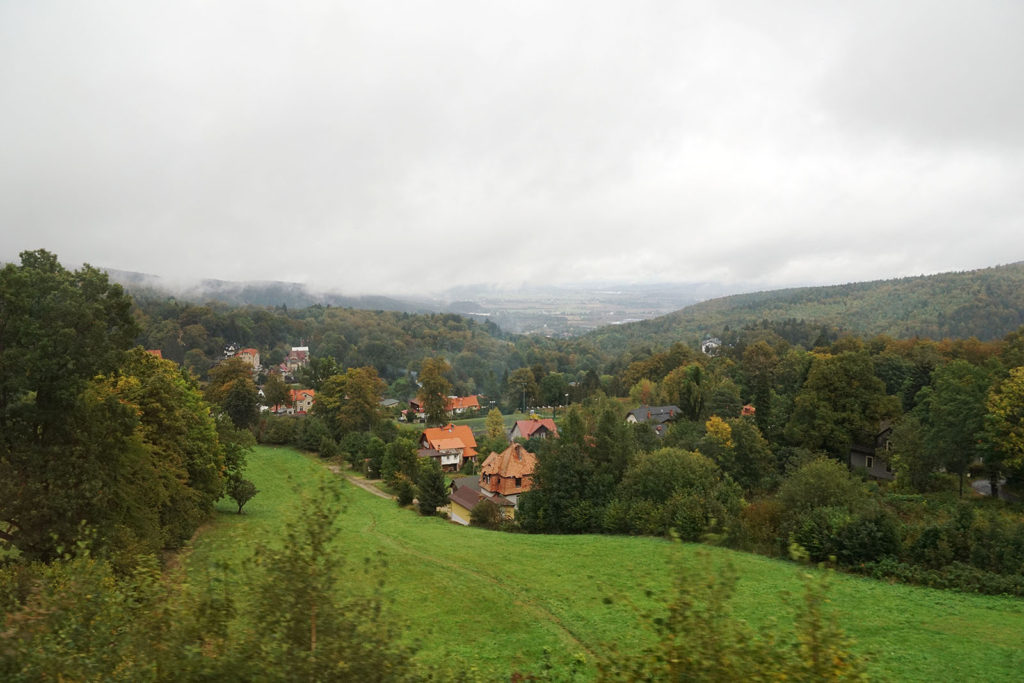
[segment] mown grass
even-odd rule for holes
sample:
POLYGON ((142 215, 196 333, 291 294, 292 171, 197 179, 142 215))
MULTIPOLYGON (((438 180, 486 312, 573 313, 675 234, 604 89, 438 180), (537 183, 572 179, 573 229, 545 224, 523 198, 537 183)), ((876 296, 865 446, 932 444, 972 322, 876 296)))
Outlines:
MULTIPOLYGON (((460 527, 438 519, 427 519, 348 485, 340 541, 355 582, 370 582, 363 572, 386 571, 386 592, 393 616, 406 624, 405 636, 421 645, 417 658, 427 665, 448 667, 454 673, 471 667, 500 679, 515 671, 537 672, 546 647, 557 666, 567 666, 578 654, 590 661, 612 643, 627 649, 645 639, 637 612, 651 609, 668 594, 675 565, 691 565, 702 549, 716 561, 730 561, 741 575, 734 604, 737 615, 758 626, 776 618, 784 624, 790 603, 800 594, 802 566, 722 549, 673 543, 659 539, 603 536, 540 536, 500 533, 460 527), (362 562, 379 555, 388 563, 385 571, 362 562)), ((1019 680, 1024 658, 1019 645, 1024 637, 1024 600, 959 594, 835 575, 830 595, 842 626, 856 641, 855 651, 869 659, 868 671, 873 677, 892 680, 1019 680)), ((321 464, 290 449, 259 448, 250 458, 249 476, 261 490, 240 516, 224 501, 213 524, 201 534, 186 561, 190 574, 220 561, 243 562, 255 539, 277 536, 288 513, 300 504, 297 490, 327 475, 321 464)))

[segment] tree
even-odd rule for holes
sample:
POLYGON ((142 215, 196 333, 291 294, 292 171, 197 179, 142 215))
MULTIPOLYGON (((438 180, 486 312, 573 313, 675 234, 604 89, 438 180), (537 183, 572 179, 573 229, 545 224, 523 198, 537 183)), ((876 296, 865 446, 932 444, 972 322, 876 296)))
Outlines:
POLYGON ((963 497, 964 479, 969 466, 980 456, 979 444, 985 424, 986 400, 991 382, 991 375, 986 369, 972 365, 963 360, 956 360, 937 368, 933 371, 931 386, 921 390, 919 401, 925 413, 927 426, 925 444, 934 463, 959 476, 960 496, 963 497))
POLYGON ((700 452, 708 456, 743 488, 748 491, 756 489, 764 485, 774 470, 774 458, 767 442, 753 423, 746 419, 736 418, 725 421, 713 415, 706 424, 706 433, 699 446, 700 452))
POLYGON ((432 458, 423 458, 419 464, 416 483, 418 492, 417 496, 420 514, 431 517, 437 513, 437 508, 441 507, 447 502, 447 495, 444 475, 438 462, 432 458))
POLYGON ((794 411, 785 433, 792 443, 806 448, 826 450, 830 455, 845 462, 855 441, 875 434, 881 420, 895 416, 899 412, 898 400, 886 395, 883 382, 874 375, 871 359, 867 352, 843 352, 836 356, 819 357, 814 360, 805 383, 796 398, 794 411))
POLYGON ((861 482, 852 476, 844 464, 823 457, 819 457, 801 466, 785 479, 779 489, 777 498, 787 513, 798 514, 820 507, 840 507, 852 511, 861 506, 867 499, 867 495, 861 482))
POLYGON ((926 430, 920 419, 913 413, 908 413, 894 424, 890 441, 891 445, 891 463, 896 476, 896 481, 901 487, 905 486, 912 490, 922 492, 929 490, 933 473, 937 471, 941 464, 939 457, 925 445, 926 430))
POLYGON ((524 411, 527 407, 535 404, 539 390, 534 374, 529 368, 519 368, 510 373, 506 386, 506 401, 507 405, 519 408, 524 411))
POLYGON ((694 541, 709 531, 723 529, 739 514, 742 498, 740 489, 707 456, 674 448, 663 448, 647 454, 641 454, 623 475, 605 520, 607 531, 663 535, 673 529, 683 540, 694 541))
POLYGON ((642 378, 630 388, 630 399, 635 403, 642 405, 653 405, 659 403, 660 394, 656 383, 646 378, 642 378))
POLYGON ((701 365, 693 363, 688 365, 678 367, 668 373, 662 383, 662 388, 665 398, 668 402, 679 406, 684 417, 692 421, 700 420, 705 414, 705 405, 709 391, 706 381, 706 373, 701 365))
POLYGON ((1008 377, 991 388, 986 402, 987 412, 984 425, 984 462, 990 481, 993 498, 998 498, 1000 481, 1005 474, 1024 465, 1024 365, 1011 370, 1008 377))
POLYGON ((165 547, 179 547, 192 536, 195 530, 213 511, 213 504, 222 495, 224 488, 225 452, 208 404, 204 401, 194 380, 168 360, 162 360, 137 348, 128 353, 119 374, 109 380, 112 389, 125 403, 136 407, 139 425, 138 434, 151 457, 155 475, 161 484, 162 495, 151 503, 159 509, 165 547))
MULTIPOLYGON (((42 250, 21 253, 21 265, 9 264, 0 269, 0 542, 12 543, 30 557, 51 558, 58 546, 72 544, 81 532, 79 522, 105 522, 99 531, 107 539, 128 509, 144 502, 135 494, 122 503, 117 500, 136 468, 145 467, 145 450, 135 433, 136 418, 130 406, 121 405, 109 388, 95 382, 94 377, 115 373, 138 330, 130 312, 130 300, 119 286, 110 284, 105 274, 89 266, 73 272, 65 270, 54 255, 42 250)), ((136 519, 150 525, 152 520, 144 513, 136 519)))
POLYGON ((478 443, 479 451, 484 457, 491 452, 502 452, 508 444, 507 433, 501 411, 495 407, 490 410, 486 418, 485 427, 486 430, 484 438, 478 443))
POLYGON ((762 433, 766 433, 771 427, 771 396, 774 379, 775 369, 779 362, 778 356, 774 349, 762 340, 747 347, 743 353, 742 362, 742 367, 747 376, 747 384, 756 410, 755 417, 758 427, 762 433))
POLYGON ((385 387, 373 367, 349 368, 345 373, 333 376, 324 383, 313 408, 314 414, 324 420, 332 434, 339 441, 350 432, 372 430, 381 419, 380 401, 385 387))
POLYGON ((256 600, 248 615, 248 623, 259 625, 246 631, 244 648, 251 654, 241 661, 236 676, 248 680, 264 678, 269 670, 290 680, 341 680, 380 681, 403 677, 408 672, 410 653, 408 647, 398 644, 398 630, 382 612, 382 602, 377 594, 340 600, 345 559, 339 547, 336 520, 342 512, 341 491, 333 481, 322 479, 316 491, 303 505, 301 510, 283 527, 285 536, 282 543, 257 548, 256 560, 262 570, 254 582, 256 600))
POLYGON ((271 374, 268 378, 263 388, 265 405, 272 407, 277 406, 289 407, 292 405, 291 394, 287 386, 279 374, 271 374))
POLYGON ((308 363, 298 371, 298 379, 305 385, 319 392, 328 379, 340 373, 340 367, 337 361, 331 356, 325 356, 321 357, 310 357, 308 363))
POLYGON ((400 437, 391 443, 383 446, 384 452, 380 467, 381 476, 389 485, 394 486, 400 476, 412 480, 417 474, 417 443, 408 438, 400 437))
POLYGON ((502 414, 500 410, 495 407, 490 410, 485 421, 486 434, 486 438, 490 441, 505 439, 506 435, 506 431, 502 414))
POLYGON ((240 358, 231 358, 211 369, 209 373, 210 380, 205 391, 205 399, 216 406, 231 419, 237 428, 242 429, 254 427, 259 420, 259 399, 258 390, 252 378, 251 366, 240 358))
POLYGON ((235 479, 230 481, 227 486, 227 494, 234 500, 238 507, 237 513, 241 514, 245 504, 260 492, 251 481, 244 479, 235 479))
POLYGON ((427 358, 422 362, 418 380, 421 386, 418 395, 425 413, 427 425, 439 425, 445 423, 448 419, 447 403, 452 387, 446 376, 451 368, 443 358, 427 358))
POLYGON ((498 529, 502 523, 502 518, 501 511, 495 503, 487 498, 483 498, 476 504, 470 512, 470 525, 493 530, 498 529))

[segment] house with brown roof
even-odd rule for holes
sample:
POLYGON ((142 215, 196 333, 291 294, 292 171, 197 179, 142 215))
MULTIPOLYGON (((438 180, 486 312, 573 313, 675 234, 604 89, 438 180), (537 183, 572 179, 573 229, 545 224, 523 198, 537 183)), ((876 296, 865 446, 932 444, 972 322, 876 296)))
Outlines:
POLYGON ((517 504, 519 495, 531 489, 537 463, 536 456, 519 443, 514 442, 500 454, 492 452, 481 466, 480 481, 481 489, 503 496, 517 504))
POLYGON ((418 456, 423 457, 430 457, 436 459, 444 471, 456 471, 461 468, 465 461, 474 459, 477 454, 476 448, 477 444, 471 428, 465 425, 454 425, 449 423, 443 427, 425 429, 420 438, 418 456))
POLYGON ((509 434, 509 442, 517 438, 529 439, 534 437, 541 438, 546 438, 549 436, 558 437, 557 427, 553 419, 547 418, 537 418, 528 420, 517 420, 509 434))
POLYGON ((473 508, 483 501, 498 507, 501 517, 506 520, 513 520, 515 504, 504 496, 482 489, 476 477, 461 477, 452 481, 449 499, 451 520, 463 525, 469 525, 473 508))

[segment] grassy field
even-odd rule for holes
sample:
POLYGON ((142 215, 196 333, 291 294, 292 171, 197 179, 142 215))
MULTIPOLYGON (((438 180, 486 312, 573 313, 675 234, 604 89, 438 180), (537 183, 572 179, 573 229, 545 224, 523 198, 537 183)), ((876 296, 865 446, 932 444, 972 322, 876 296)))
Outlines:
MULTIPOLYGON (((740 575, 735 611, 754 625, 787 614, 782 595, 799 595, 802 567, 753 555, 645 538, 602 536, 540 536, 504 534, 457 526, 439 519, 426 519, 346 484, 346 511, 341 522, 343 547, 352 568, 361 570, 364 558, 381 553, 388 563, 386 591, 393 615, 406 624, 406 637, 421 644, 418 656, 425 664, 442 664, 457 670, 471 666, 504 679, 513 671, 537 672, 544 648, 551 649, 555 663, 563 666, 580 654, 590 661, 611 642, 625 648, 643 638, 636 612, 654 606, 646 591, 662 602, 670 586, 673 565, 692 563, 700 548, 735 565, 740 575)), ((1024 600, 958 594, 839 575, 833 577, 831 596, 842 626, 856 641, 856 651, 869 659, 869 673, 875 678, 893 680, 1019 680, 1024 662, 1024 600)), ((185 560, 190 574, 218 561, 241 562, 251 551, 252 539, 276 536, 288 511, 298 506, 296 489, 328 475, 320 463, 289 449, 258 448, 250 459, 249 476, 261 490, 240 516, 223 500, 217 518, 199 537, 185 560)))

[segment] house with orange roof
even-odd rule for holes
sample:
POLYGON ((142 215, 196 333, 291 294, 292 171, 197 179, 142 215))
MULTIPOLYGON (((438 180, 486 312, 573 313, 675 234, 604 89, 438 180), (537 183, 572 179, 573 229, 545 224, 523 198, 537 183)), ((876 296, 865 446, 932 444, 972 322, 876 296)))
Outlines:
POLYGON ((536 437, 538 438, 557 437, 558 433, 554 420, 549 418, 536 418, 527 420, 517 420, 515 424, 510 431, 509 436, 509 442, 519 438, 528 439, 536 437))
POLYGON ((299 415, 305 415, 310 411, 315 401, 315 389, 291 389, 289 392, 290 406, 278 405, 271 407, 270 412, 276 414, 299 415))
POLYGON ((465 397, 449 396, 446 408, 449 412, 457 415, 462 414, 468 411, 479 410, 480 406, 477 394, 465 397))
POLYGON ((458 471, 466 461, 474 459, 477 454, 476 448, 477 444, 471 428, 465 425, 454 425, 450 423, 442 427, 425 429, 420 438, 418 456, 423 457, 430 457, 436 459, 444 471, 458 471))
POLYGON ((481 466, 480 483, 481 489, 504 497, 517 504, 519 495, 531 489, 537 462, 536 456, 519 443, 513 443, 501 453, 492 452, 481 466))
POLYGON ((311 409, 315 400, 315 389, 292 389, 290 392, 290 397, 294 410, 295 414, 307 414, 311 409))
MULTIPOLYGON (((470 411, 480 410, 480 406, 477 394, 465 397, 451 396, 447 397, 445 411, 451 415, 460 415, 470 411)), ((415 414, 416 418, 421 419, 425 418, 425 410, 423 406, 423 402, 418 398, 414 398, 409 401, 409 411, 415 414)))

